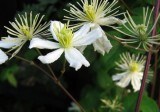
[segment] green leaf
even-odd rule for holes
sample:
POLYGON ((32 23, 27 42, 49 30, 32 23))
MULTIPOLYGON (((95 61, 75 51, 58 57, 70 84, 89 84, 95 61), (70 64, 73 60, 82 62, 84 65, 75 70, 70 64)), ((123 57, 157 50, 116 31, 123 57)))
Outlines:
MULTIPOLYGON (((147 94, 144 94, 142 100, 140 108, 141 112, 158 112, 158 107, 154 100, 148 97, 147 94)), ((132 93, 130 94, 126 97, 125 98, 123 104, 125 109, 124 112, 134 112, 138 96, 138 92, 136 93, 132 93)))
POLYGON ((112 86, 115 86, 114 81, 113 83, 112 78, 108 73, 107 74, 105 70, 99 70, 97 74, 97 78, 96 76, 97 82, 96 80, 97 84, 98 85, 103 89, 106 91, 107 88, 107 91, 112 91, 110 90, 114 87, 112 86))
POLYGON ((13 74, 9 74, 11 75, 8 75, 8 81, 12 86, 17 87, 17 81, 14 75, 13 74))
POLYGON ((82 97, 81 102, 84 106, 87 111, 88 112, 92 112, 90 111, 97 108, 99 103, 102 103, 100 102, 100 98, 99 94, 100 96, 100 91, 95 88, 97 87, 92 87, 88 85, 84 90, 83 88, 82 95, 83 99, 82 97))
POLYGON ((133 94, 129 94, 126 98, 125 96, 123 103, 124 108, 124 112, 134 112, 135 106, 136 106, 136 102, 138 97, 138 93, 131 93, 133 94))
POLYGON ((155 101, 147 96, 145 95, 144 94, 143 99, 141 103, 141 107, 140 107, 142 112, 158 112, 158 107, 155 101))
POLYGON ((4 69, 0 74, 0 80, 3 81, 8 81, 12 86, 16 87, 17 85, 17 81, 15 77, 15 74, 18 72, 19 68, 17 65, 13 65, 9 67, 4 69))
POLYGON ((144 0, 145 2, 151 5, 153 4, 153 0, 144 0))

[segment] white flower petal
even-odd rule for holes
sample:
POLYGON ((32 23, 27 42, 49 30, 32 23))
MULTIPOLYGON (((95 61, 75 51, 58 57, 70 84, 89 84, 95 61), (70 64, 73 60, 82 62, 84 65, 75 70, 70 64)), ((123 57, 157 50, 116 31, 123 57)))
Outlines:
POLYGON ((85 46, 78 46, 76 47, 83 55, 83 52, 87 46, 83 45, 85 46))
POLYGON ((32 48, 47 49, 53 49, 60 48, 60 47, 59 43, 57 43, 46 40, 38 38, 33 38, 30 42, 30 47, 29 45, 30 50, 32 48))
POLYGON ((9 36, 7 37, 2 37, 2 40, 0 42, 0 46, 1 48, 5 48, 8 49, 14 47, 12 46, 17 46, 21 45, 24 40, 20 38, 13 38, 9 36))
POLYGON ((129 85, 130 81, 131 81, 131 77, 129 75, 123 78, 118 82, 116 84, 121 87, 123 88, 129 85))
POLYGON ((42 63, 46 64, 53 63, 55 61, 61 56, 64 51, 64 49, 60 49, 56 50, 47 54, 48 55, 43 56, 39 56, 38 58, 42 63))
POLYGON ((122 64, 117 64, 117 65, 119 68, 120 69, 124 71, 128 70, 129 68, 128 64, 126 63, 122 64))
POLYGON ((109 17, 101 18, 96 22, 100 25, 102 25, 109 26, 107 25, 117 24, 115 23, 119 24, 123 24, 127 21, 125 20, 121 20, 115 17, 111 16, 109 17))
POLYGON ((60 32, 60 30, 64 27, 64 23, 63 25, 60 21, 51 21, 50 28, 50 30, 52 34, 54 39, 58 41, 58 39, 55 32, 60 32))
MULTIPOLYGON (((138 72, 137 75, 137 79, 138 77, 141 81, 143 77, 143 72, 138 72)), ((142 70, 143 70, 143 69, 142 68, 142 70)))
POLYGON ((102 54, 103 55, 104 55, 106 51, 108 53, 112 47, 112 46, 109 40, 108 40, 106 35, 103 30, 101 30, 103 34, 102 38, 97 39, 93 44, 94 48, 94 50, 102 54))
POLYGON ((81 38, 86 35, 89 31, 91 26, 90 26, 89 22, 88 24, 84 24, 78 31, 74 33, 74 37, 72 38, 76 41, 77 40, 79 40, 79 38, 81 38))
POLYGON ((140 90, 141 82, 141 81, 136 75, 138 74, 133 74, 131 81, 131 83, 135 92, 139 90, 140 90))
POLYGON ((71 67, 75 68, 75 70, 76 70, 80 69, 82 65, 86 66, 87 68, 90 64, 89 63, 85 58, 77 49, 73 48, 67 48, 69 49, 65 49, 65 57, 68 62, 69 62, 71 67))
POLYGON ((115 81, 122 79, 124 76, 125 78, 128 73, 129 72, 123 72, 125 73, 120 73, 112 76, 112 80, 115 81))
POLYGON ((76 42, 74 39, 73 42, 74 46, 80 46, 92 44, 94 42, 98 39, 102 37, 102 33, 100 29, 99 28, 95 28, 97 29, 94 29, 88 33, 77 40, 76 38, 76 42))
POLYGON ((4 63, 7 59, 8 61, 8 56, 0 49, 0 64, 4 63))

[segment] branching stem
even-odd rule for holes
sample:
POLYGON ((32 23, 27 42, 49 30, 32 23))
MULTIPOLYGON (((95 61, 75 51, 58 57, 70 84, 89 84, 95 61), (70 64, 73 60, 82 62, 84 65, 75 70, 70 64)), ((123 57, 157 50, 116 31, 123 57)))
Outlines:
MULTIPOLYGON (((14 55, 14 57, 23 61, 30 64, 35 67, 41 71, 51 79, 55 82, 55 84, 59 86, 66 95, 74 102, 76 103, 74 104, 78 104, 77 105, 81 110, 83 112, 87 112, 85 110, 78 102, 65 88, 62 84, 58 79, 51 68, 50 65, 47 65, 47 66, 49 69, 51 73, 50 75, 46 70, 45 70, 38 65, 32 61, 25 59, 22 57, 16 55, 15 57, 14 55)), ((11 56, 13 54, 8 53, 7 54, 11 56)))

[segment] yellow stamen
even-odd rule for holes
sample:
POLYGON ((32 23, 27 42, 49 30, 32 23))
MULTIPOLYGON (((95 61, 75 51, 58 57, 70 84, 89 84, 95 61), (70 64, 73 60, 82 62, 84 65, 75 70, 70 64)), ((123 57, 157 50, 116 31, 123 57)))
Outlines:
POLYGON ((63 25, 65 26, 58 32, 58 31, 55 32, 60 44, 61 44, 62 47, 67 48, 71 47, 72 46, 72 42, 73 34, 72 30, 67 27, 67 25, 63 25))
POLYGON ((86 13, 86 17, 91 21, 94 22, 94 21, 96 17, 96 12, 94 6, 88 4, 88 3, 87 1, 84 5, 84 12, 86 13))
POLYGON ((28 26, 23 26, 20 28, 21 32, 28 38, 29 41, 32 37, 32 34, 31 34, 28 26))
POLYGON ((135 62, 131 62, 129 66, 130 66, 130 71, 133 72, 138 72, 139 71, 139 67, 138 63, 135 62))

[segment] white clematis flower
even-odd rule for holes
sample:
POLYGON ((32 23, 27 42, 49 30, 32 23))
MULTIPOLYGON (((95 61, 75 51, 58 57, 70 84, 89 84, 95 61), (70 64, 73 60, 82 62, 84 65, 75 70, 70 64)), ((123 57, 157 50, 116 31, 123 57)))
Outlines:
POLYGON ((5 26, 5 29, 6 27, 8 33, 14 37, 7 36, 9 37, 2 37, 1 41, 0 42, 0 47, 3 48, 9 49, 8 53, 9 52, 10 52, 14 50, 15 50, 12 55, 12 57, 16 55, 25 43, 29 40, 29 41, 36 37, 45 36, 45 35, 49 35, 48 29, 47 29, 49 25, 49 23, 47 23, 41 24, 41 22, 44 16, 43 16, 39 18, 39 14, 37 14, 34 18, 33 20, 32 16, 32 11, 29 15, 29 19, 27 13, 24 14, 26 15, 19 15, 19 17, 17 20, 15 17, 15 22, 10 22, 10 23, 13 28, 14 29, 9 28, 5 26))
POLYGON ((72 24, 74 25, 70 27, 76 28, 81 26, 85 24, 89 24, 92 29, 99 28, 103 34, 102 37, 103 38, 100 38, 96 41, 93 44, 95 50, 104 55, 106 53, 104 52, 109 52, 112 47, 112 46, 109 40, 108 40, 106 35, 102 28, 99 26, 110 26, 117 23, 120 24, 126 22, 123 20, 121 20, 116 17, 117 16, 122 14, 123 13, 119 13, 118 7, 113 7, 117 4, 118 0, 115 0, 111 3, 108 2, 108 0, 90 0, 90 2, 87 0, 81 0, 81 3, 83 4, 77 3, 79 6, 79 8, 72 4, 70 4, 71 6, 70 10, 64 10, 67 11, 69 14, 69 16, 63 16, 66 18, 63 20, 72 21, 77 21, 80 23, 76 24, 72 24))
POLYGON ((120 54, 121 61, 118 63, 116 63, 118 67, 117 69, 121 71, 122 71, 122 73, 118 73, 115 75, 113 75, 112 79, 115 81, 119 81, 116 84, 121 87, 124 88, 129 85, 130 81, 133 87, 134 91, 138 91, 140 89, 142 77, 143 77, 143 73, 145 61, 145 57, 138 54, 138 56, 132 55, 128 54, 130 53, 125 53, 121 55, 120 54))
POLYGON ((8 60, 8 56, 0 49, 0 64, 2 64, 8 60))
POLYGON ((55 51, 51 52, 44 56, 39 56, 38 58, 42 63, 47 64, 52 63, 58 59, 62 54, 64 51, 66 60, 69 62, 70 66, 75 68, 75 70, 78 70, 83 65, 87 67, 90 65, 88 61, 86 59, 81 53, 81 52, 76 49, 76 47, 87 45, 91 44, 92 43, 97 39, 101 37, 102 35, 101 31, 98 30, 100 29, 95 29, 92 31, 90 31, 90 27, 88 25, 84 25, 81 29, 74 33, 72 31, 69 27, 68 29, 68 25, 62 23, 58 21, 51 21, 50 30, 52 34, 55 41, 58 41, 56 42, 51 42, 51 41, 38 38, 36 38, 32 39, 29 48, 33 48, 48 49, 56 49, 55 51))

